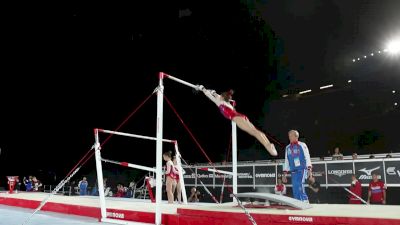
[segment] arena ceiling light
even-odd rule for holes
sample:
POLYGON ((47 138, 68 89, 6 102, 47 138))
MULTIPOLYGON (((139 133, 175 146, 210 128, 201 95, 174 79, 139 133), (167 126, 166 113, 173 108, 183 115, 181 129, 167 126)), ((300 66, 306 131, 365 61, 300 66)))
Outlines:
POLYGON ((308 93, 312 91, 313 90, 309 89, 304 91, 299 92, 299 94, 304 94, 308 93))
POLYGON ((333 87, 333 84, 331 84, 329 85, 321 86, 320 88, 321 90, 324 89, 333 87))
POLYGON ((357 61, 364 60, 368 58, 368 55, 370 56, 374 56, 375 54, 379 54, 383 53, 385 54, 396 55, 400 54, 400 38, 399 38, 388 42, 384 49, 376 51, 371 52, 371 53, 367 55, 363 55, 362 57, 353 58, 352 61, 354 63, 357 61))
POLYGON ((387 45, 386 49, 385 49, 388 53, 393 54, 399 54, 400 52, 400 39, 398 40, 394 40, 389 42, 387 45))

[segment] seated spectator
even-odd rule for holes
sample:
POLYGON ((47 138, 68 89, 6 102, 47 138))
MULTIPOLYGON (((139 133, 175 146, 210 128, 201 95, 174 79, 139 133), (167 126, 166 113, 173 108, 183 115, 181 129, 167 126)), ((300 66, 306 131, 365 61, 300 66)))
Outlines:
POLYGON ((126 195, 129 199, 130 198, 134 197, 134 192, 136 185, 135 181, 133 179, 129 184, 129 188, 128 186, 126 195))
POLYGON ((352 160, 356 160, 358 157, 357 153, 354 152, 352 155, 352 160))
POLYGON ((369 158, 370 159, 375 159, 375 156, 374 155, 370 155, 369 158))
POLYGON ((189 198, 188 197, 188 202, 199 202, 200 193, 201 192, 197 191, 196 187, 192 187, 191 192, 191 194, 189 198))
POLYGON ((308 186, 310 190, 309 195, 309 199, 310 203, 317 203, 317 204, 321 203, 320 200, 320 183, 316 181, 314 177, 312 175, 308 180, 308 182, 309 186, 308 186))
POLYGON ((335 147, 334 152, 334 154, 332 156, 332 160, 343 160, 343 155, 340 151, 339 147, 335 147))
POLYGON ((28 180, 25 176, 23 179, 23 182, 25 186, 25 190, 28 192, 33 191, 33 189, 32 176, 29 176, 28 180))
POLYGON ((122 184, 118 184, 117 187, 117 193, 113 196, 116 197, 125 197, 126 192, 124 186, 122 184))
POLYGON ((87 190, 88 184, 87 179, 86 177, 82 177, 84 178, 80 181, 79 182, 78 184, 79 192, 81 196, 83 195, 87 195, 87 190))
POLYGON ((277 181, 277 183, 274 189, 275 193, 275 194, 280 195, 286 195, 286 188, 285 184, 282 183, 282 179, 278 178, 277 181))
POLYGON ((21 182, 18 176, 16 177, 16 181, 15 192, 18 193, 21 189, 21 182))
POLYGON ((42 188, 42 184, 34 175, 32 178, 33 191, 38 192, 36 191, 40 191, 41 186, 42 188))
POLYGON ((387 154, 386 157, 387 158, 392 158, 392 155, 391 154, 387 154))

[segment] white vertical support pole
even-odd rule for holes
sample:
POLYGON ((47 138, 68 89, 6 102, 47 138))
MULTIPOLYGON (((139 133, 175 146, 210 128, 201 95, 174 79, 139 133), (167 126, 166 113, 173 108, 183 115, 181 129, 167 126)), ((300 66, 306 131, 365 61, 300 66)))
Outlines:
POLYGON ((386 160, 382 159, 383 163, 383 169, 384 183, 386 186, 386 168, 385 161, 386 160))
POLYGON ((100 143, 99 141, 98 128, 94 129, 95 141, 95 148, 94 146, 95 152, 95 156, 96 166, 98 185, 99 197, 100 201, 101 215, 101 219, 106 219, 107 217, 106 206, 105 201, 103 177, 102 166, 100 148, 100 143))
POLYGON ((157 116, 156 139, 157 137, 156 144, 156 206, 155 225, 161 225, 161 213, 162 191, 162 168, 163 140, 163 94, 164 88, 163 83, 164 73, 160 71, 159 76, 159 85, 157 91, 157 116))
MULTIPOLYGON (((232 123, 232 170, 233 174, 232 181, 233 190, 233 194, 237 194, 237 129, 236 124, 233 120, 231 123, 232 123)), ((236 198, 233 198, 233 202, 236 203, 236 198)))
POLYGON ((181 185, 181 192, 184 205, 185 204, 187 204, 187 198, 185 186, 183 174, 183 168, 181 162, 181 155, 179 150, 178 147, 177 141, 175 141, 174 146, 175 144, 175 149, 176 155, 175 153, 178 168, 179 170, 179 181, 181 185))
MULTIPOLYGON (((325 171, 326 185, 326 189, 328 189, 328 183, 329 185, 328 181, 328 177, 327 173, 328 175, 327 170, 327 164, 325 161, 324 165, 325 163, 325 169, 326 173, 325 171)), ((354 160, 353 163, 353 173, 355 173, 354 170, 354 160)))

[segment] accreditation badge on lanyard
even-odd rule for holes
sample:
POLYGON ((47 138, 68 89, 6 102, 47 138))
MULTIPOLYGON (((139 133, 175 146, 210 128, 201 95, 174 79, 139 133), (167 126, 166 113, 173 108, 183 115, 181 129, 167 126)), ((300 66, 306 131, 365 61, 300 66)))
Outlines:
POLYGON ((301 163, 300 162, 300 153, 299 146, 296 144, 297 145, 296 148, 292 148, 292 145, 291 148, 294 160, 294 165, 295 167, 299 167, 301 163))

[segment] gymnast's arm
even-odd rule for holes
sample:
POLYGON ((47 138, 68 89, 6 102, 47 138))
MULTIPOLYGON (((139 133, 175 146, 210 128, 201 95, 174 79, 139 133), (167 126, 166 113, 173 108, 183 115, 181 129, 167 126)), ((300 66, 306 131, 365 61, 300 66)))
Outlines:
POLYGON ((221 104, 220 95, 215 92, 215 90, 209 90, 205 88, 203 87, 205 86, 199 85, 199 90, 200 90, 212 101, 218 106, 221 104))

